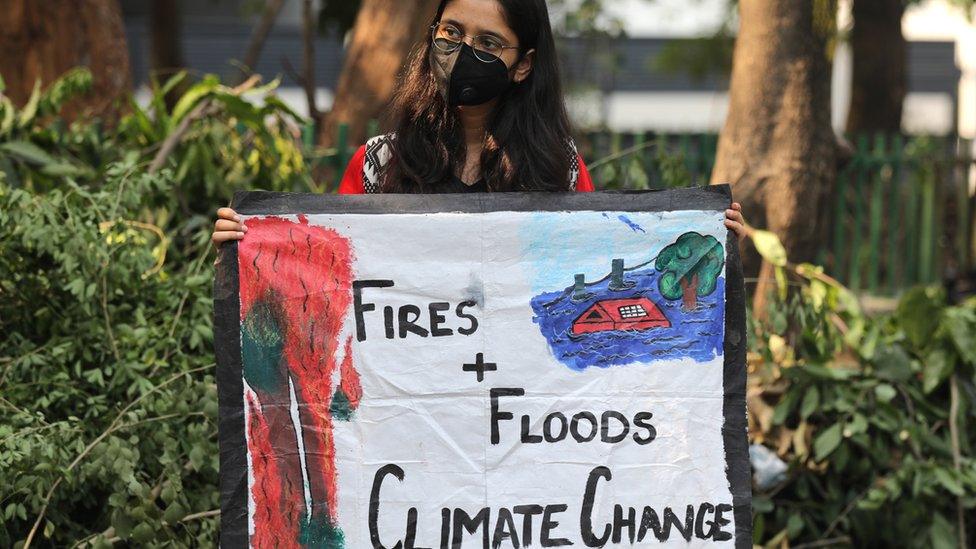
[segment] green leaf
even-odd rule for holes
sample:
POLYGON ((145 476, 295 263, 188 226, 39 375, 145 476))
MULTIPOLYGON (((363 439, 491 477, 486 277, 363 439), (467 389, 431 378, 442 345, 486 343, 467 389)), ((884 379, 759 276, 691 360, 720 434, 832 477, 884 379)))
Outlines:
POLYGON ((791 373, 795 372, 805 374, 815 379, 824 380, 842 380, 850 378, 854 373, 850 370, 839 368, 831 368, 816 364, 807 364, 801 367, 791 370, 791 373))
POLYGON ((842 425, 839 423, 835 423, 818 435, 814 441, 815 460, 820 461, 827 457, 836 450, 842 439, 842 425))
POLYGON ((263 112, 250 103, 238 96, 227 92, 216 92, 214 95, 214 100, 220 103, 227 112, 236 118, 241 122, 253 128, 259 128, 263 127, 263 112))
POLYGON ((955 356, 944 349, 937 349, 926 356, 923 367, 923 389, 924 393, 929 394, 950 376, 955 368, 955 356))
POLYGON ((953 307, 945 310, 942 321, 942 325, 948 332, 961 358, 970 365, 976 366, 976 310, 959 307, 953 307))
POLYGON ((300 123, 304 124, 307 120, 278 97, 274 95, 264 98, 265 108, 265 114, 286 114, 300 123))
POLYGON ((941 513, 934 513, 933 520, 929 531, 929 535, 932 549, 956 549, 958 544, 954 527, 941 513))
POLYGON ((927 345, 937 328, 944 301, 944 295, 940 289, 927 287, 917 287, 908 291, 900 301, 896 312, 899 323, 915 349, 921 349, 927 345))
POLYGON ((195 471, 199 471, 203 466, 204 462, 206 458, 206 455, 201 446, 194 446, 191 450, 189 454, 189 458, 191 466, 195 471))
POLYGON ((16 110, 11 100, 5 96, 0 95, 0 112, 2 112, 2 118, 0 118, 0 136, 5 135, 13 129, 16 116, 16 110))
POLYGON ((786 395, 776 406, 772 419, 773 425, 780 425, 786 421, 793 409, 799 397, 799 393, 795 391, 789 391, 786 395))
POLYGON ((879 401, 887 403, 894 399, 897 395, 897 391, 894 387, 889 384, 885 383, 881 383, 875 387, 875 393, 879 401))
POLYGON ((858 413, 853 415, 850 421, 846 425, 843 431, 843 434, 846 439, 865 432, 869 426, 864 415, 858 413))
POLYGON ((963 486, 955 477, 955 470, 949 470, 940 467, 935 469, 934 472, 935 477, 943 487, 954 495, 959 496, 965 496, 965 490, 963 486))
POLYGON ((173 503, 167 507, 163 515, 163 520, 170 524, 175 524, 184 517, 186 516, 186 513, 182 506, 178 503, 173 503))
POLYGON ((799 514, 791 514, 790 518, 787 521, 788 539, 794 539, 800 535, 804 528, 804 522, 802 518, 799 514))
POLYGON ((760 230, 754 230, 752 237, 753 243, 759 253, 765 260, 778 267, 785 267, 788 261, 786 251, 779 238, 772 232, 760 230))
POLYGON ((168 94, 180 84, 184 81, 187 75, 187 70, 181 70, 169 78, 159 90, 157 93, 162 96, 166 96, 168 94))
POLYGON ((118 536, 124 539, 128 538, 131 534, 133 527, 133 522, 131 518, 124 510, 118 509, 113 514, 112 525, 118 536))
POLYGON ((64 162, 58 162, 41 167, 41 172, 46 175, 53 177, 71 177, 76 178, 92 174, 91 170, 68 163, 64 162))
POLYGON ((201 99, 215 91, 219 86, 219 80, 213 75, 207 75, 203 80, 192 87, 180 98, 174 108, 171 116, 168 121, 169 125, 168 132, 171 132, 182 119, 189 114, 189 113, 201 99))
POLYGON ((20 113, 18 121, 18 127, 23 128, 27 127, 31 123, 32 123, 37 113, 41 95, 41 80, 37 78, 31 96, 20 113))
POLYGON ((891 381, 905 381, 912 376, 911 358, 901 346, 897 344, 884 345, 878 349, 872 361, 877 369, 877 377, 891 381))
POLYGON ((278 77, 267 83, 244 91, 241 95, 248 96, 263 96, 277 89, 281 83, 281 78, 278 77))
POLYGON ((807 391, 802 401, 800 410, 801 418, 806 419, 811 415, 819 408, 820 402, 820 394, 819 390, 816 386, 812 386, 807 391))
POLYGON ((154 538, 154 532, 152 527, 147 522, 141 523, 132 530, 131 537, 133 541, 142 544, 146 544, 154 538))
POLYGON ((778 298, 782 301, 786 301, 788 294, 788 283, 785 269, 777 265, 774 271, 774 275, 777 285, 778 298))
POLYGON ((12 141, 0 144, 0 150, 19 158, 24 161, 37 166, 44 166, 56 163, 55 159, 41 148, 31 142, 25 141, 12 141))

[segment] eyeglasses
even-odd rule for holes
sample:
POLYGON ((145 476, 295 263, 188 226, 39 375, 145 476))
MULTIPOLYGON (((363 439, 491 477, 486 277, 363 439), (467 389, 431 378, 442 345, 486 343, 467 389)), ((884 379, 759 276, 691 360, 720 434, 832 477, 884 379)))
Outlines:
MULTIPOLYGON (((433 45, 439 50, 446 53, 453 53, 461 47, 464 39, 468 37, 455 26, 447 23, 438 23, 431 26, 433 45)), ((508 49, 520 49, 516 46, 509 46, 505 44, 497 37, 490 35, 479 35, 473 37, 472 47, 477 58, 482 62, 489 63, 497 59, 508 49)))

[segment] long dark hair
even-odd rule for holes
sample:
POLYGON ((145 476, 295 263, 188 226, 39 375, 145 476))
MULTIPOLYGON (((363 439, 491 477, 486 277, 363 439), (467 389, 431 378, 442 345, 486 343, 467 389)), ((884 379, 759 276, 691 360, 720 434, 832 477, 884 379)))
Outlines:
MULTIPOLYGON (((570 171, 575 158, 571 153, 570 126, 562 93, 555 44, 545 0, 498 0, 508 24, 519 39, 519 60, 530 50, 535 50, 532 70, 524 81, 512 84, 500 98, 488 119, 480 169, 490 191, 568 191, 570 171)), ((386 170, 382 185, 383 192, 398 193, 437 192, 454 177, 457 165, 465 159, 465 143, 456 109, 449 106, 440 94, 430 63, 431 39, 414 48, 402 82, 395 95, 392 107, 392 125, 396 135, 393 145, 393 157, 386 170)), ((450 0, 441 0, 431 25, 438 22, 450 0)))

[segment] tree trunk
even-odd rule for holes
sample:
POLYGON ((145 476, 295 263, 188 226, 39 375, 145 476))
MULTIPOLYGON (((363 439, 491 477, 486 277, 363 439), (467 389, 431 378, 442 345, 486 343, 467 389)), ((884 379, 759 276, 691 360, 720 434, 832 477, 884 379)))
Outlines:
POLYGON ((346 57, 336 90, 332 110, 325 116, 319 132, 319 143, 326 147, 334 145, 338 126, 343 123, 349 124, 349 143, 360 143, 364 141, 368 121, 379 116, 390 100, 395 84, 405 60, 413 45, 428 34, 427 24, 437 6, 437 0, 363 0, 346 53, 346 57))
POLYGON ((683 309, 686 311, 692 311, 697 309, 697 293, 699 285, 699 274, 694 274, 690 280, 686 277, 682 277, 680 280, 680 284, 682 288, 683 294, 682 298, 683 302, 683 309))
MULTIPOLYGON (((180 15, 179 0, 152 0, 150 20, 151 31, 150 64, 152 74, 160 83, 164 83, 171 77, 176 74, 185 66, 181 42, 180 15)), ((171 109, 185 90, 187 86, 178 86, 165 97, 167 106, 171 109)))
POLYGON ((122 16, 117 0, 0 0, 0 72, 7 86, 5 93, 18 105, 23 105, 29 98, 36 81, 40 80, 45 87, 72 67, 85 66, 91 70, 94 78, 92 92, 66 106, 63 114, 69 118, 75 118, 83 113, 98 116, 111 121, 117 117, 119 109, 118 100, 130 92, 131 84, 128 53, 122 16))
MULTIPOLYGON (((792 260, 799 262, 813 260, 826 232, 825 203, 836 174, 836 139, 831 129, 830 72, 827 56, 827 38, 834 33, 836 6, 835 1, 797 2, 786 0, 740 0, 739 5, 741 26, 735 46, 730 94, 730 111, 721 135, 712 183, 732 183, 736 199, 743 203, 744 214, 752 225, 769 228, 781 238, 792 260)), ((753 259, 749 264, 753 272, 758 266, 753 259)))
POLYGON ((902 31, 902 20, 905 8, 904 0, 854 0, 852 9, 854 22, 850 40, 853 59, 852 89, 850 109, 847 118, 846 131, 851 134, 870 132, 896 133, 900 131, 907 83, 907 44, 902 31))

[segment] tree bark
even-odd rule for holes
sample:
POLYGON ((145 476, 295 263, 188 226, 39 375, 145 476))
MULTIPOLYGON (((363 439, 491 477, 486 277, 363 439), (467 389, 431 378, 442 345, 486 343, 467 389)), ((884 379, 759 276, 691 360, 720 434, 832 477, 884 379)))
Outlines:
POLYGON ((907 84, 907 44, 902 31, 902 20, 905 9, 905 0, 854 0, 852 8, 854 23, 850 39, 853 60, 852 67, 852 87, 851 102, 846 124, 846 131, 851 134, 870 132, 896 133, 900 131, 907 84))
MULTIPOLYGON (((152 74, 160 83, 164 83, 171 77, 178 73, 185 65, 181 42, 180 13, 179 0, 152 0, 150 16, 151 28, 150 66, 152 74)), ((168 107, 172 108, 185 90, 186 86, 178 86, 166 96, 165 100, 168 107)))
MULTIPOLYGON (((752 225, 768 227, 781 238, 792 260, 797 262, 813 260, 821 242, 827 220, 825 203, 836 174, 836 139, 831 128, 830 69, 827 57, 827 38, 834 33, 836 1, 796 2, 788 0, 740 0, 739 5, 741 26, 735 45, 730 94, 730 111, 721 135, 712 183, 732 183, 736 199, 743 203, 744 214, 752 225)), ((749 266, 753 272, 758 266, 753 258, 749 266)))
POLYGON ((325 117, 319 131, 319 143, 326 147, 334 145, 338 126, 343 123, 349 124, 349 143, 360 143, 364 141, 368 121, 379 116, 390 100, 394 87, 408 54, 417 41, 426 37, 428 30, 426 26, 438 4, 437 0, 363 0, 346 53, 346 57, 336 90, 332 109, 325 117))
POLYGON ((73 67, 87 66, 93 74, 93 88, 89 94, 74 101, 65 107, 63 114, 70 119, 84 114, 98 116, 111 121, 117 117, 119 110, 118 100, 130 92, 131 84, 128 53, 121 10, 116 0, 0 0, 0 72, 8 88, 4 93, 20 106, 27 102, 37 80, 46 86, 73 67))
POLYGON ((699 283, 699 274, 694 274, 690 280, 686 277, 681 278, 680 283, 682 290, 683 309, 686 311, 692 311, 697 309, 697 294, 699 283))

